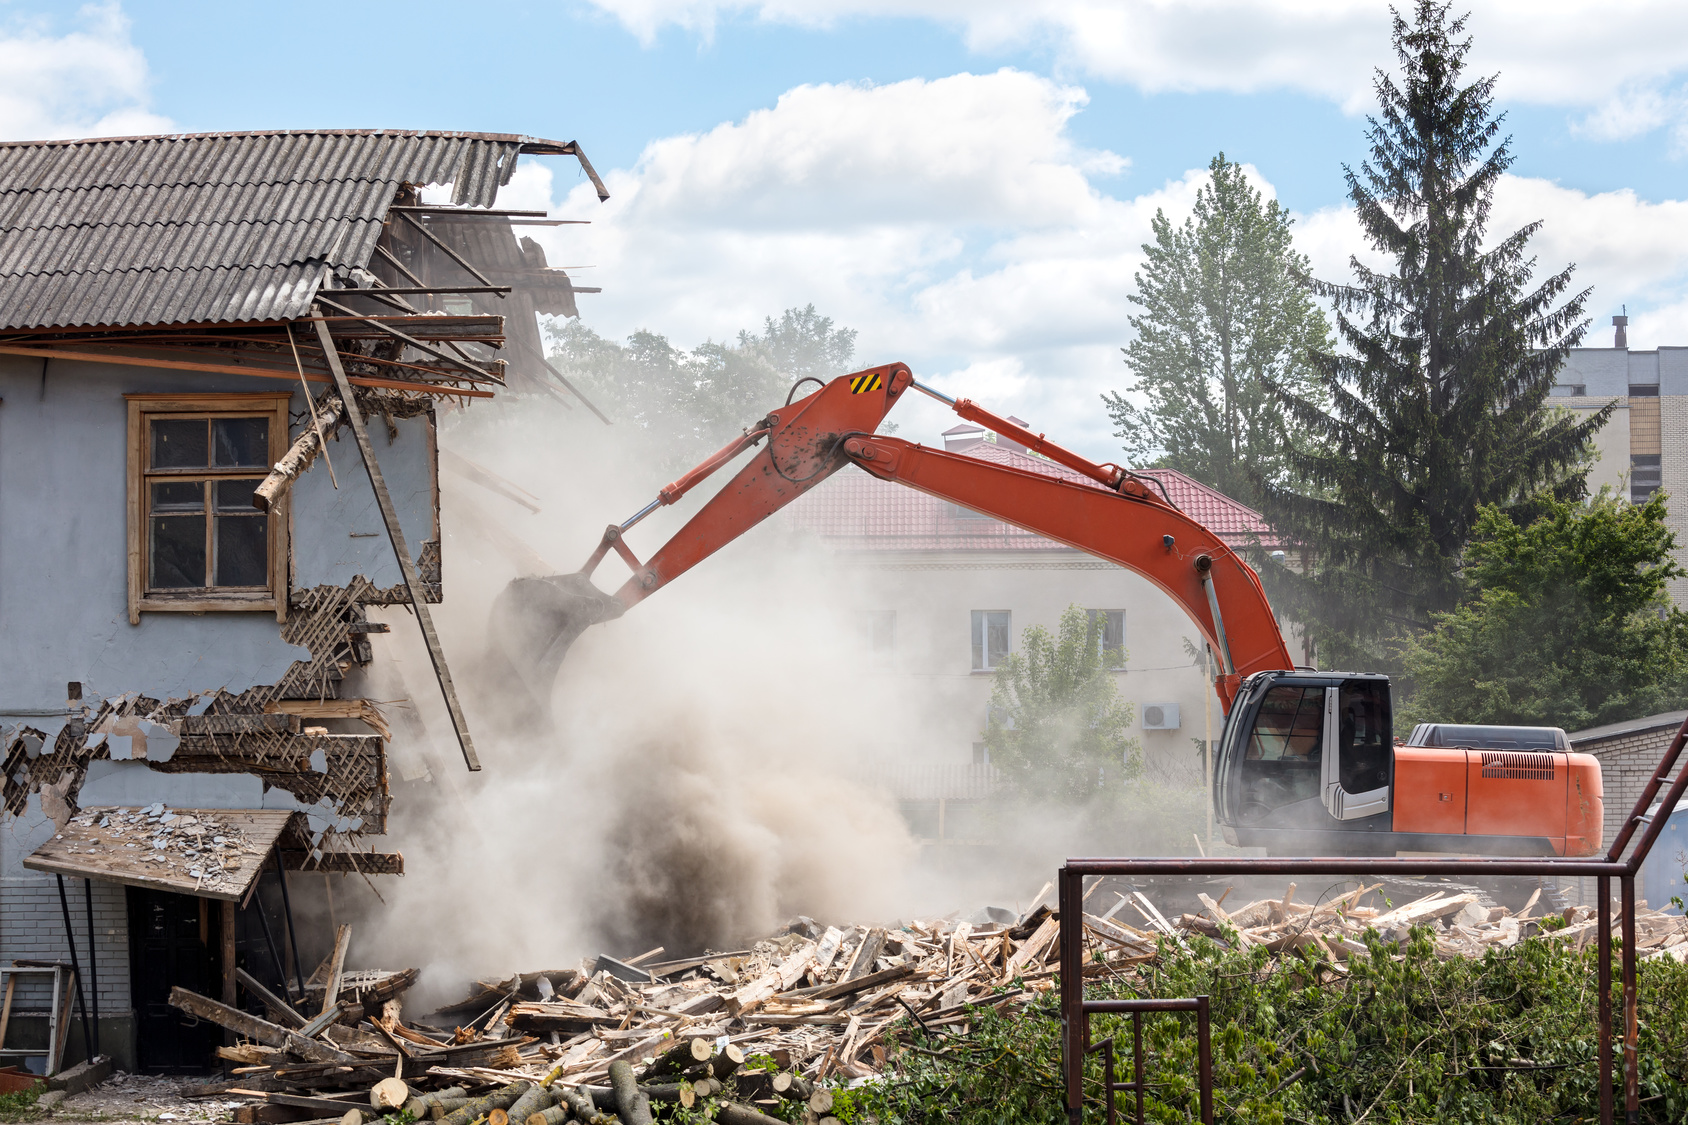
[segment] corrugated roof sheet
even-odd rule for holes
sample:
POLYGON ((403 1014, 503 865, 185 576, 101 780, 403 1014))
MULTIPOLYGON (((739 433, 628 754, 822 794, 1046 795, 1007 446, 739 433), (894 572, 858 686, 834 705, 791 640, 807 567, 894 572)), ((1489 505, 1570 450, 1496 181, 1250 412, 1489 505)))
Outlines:
POLYGON ((66 141, 0 143, 0 329, 145 325, 292 318, 306 313, 323 267, 366 266, 399 184, 452 183, 455 205, 491 207, 522 151, 561 152, 565 144, 516 135, 436 132, 327 130, 183 135, 66 141))
MULTIPOLYGON (((835 549, 855 551, 1070 551, 1069 547, 1013 525, 975 514, 920 491, 847 469, 832 476, 788 509, 793 527, 813 532, 835 549)), ((1252 545, 1257 537, 1265 547, 1277 547, 1277 537, 1257 512, 1173 469, 1134 470, 1163 483, 1173 504, 1235 547, 1252 545)), ((980 442, 958 453, 1100 489, 1104 486, 1054 462, 988 442, 980 442)))

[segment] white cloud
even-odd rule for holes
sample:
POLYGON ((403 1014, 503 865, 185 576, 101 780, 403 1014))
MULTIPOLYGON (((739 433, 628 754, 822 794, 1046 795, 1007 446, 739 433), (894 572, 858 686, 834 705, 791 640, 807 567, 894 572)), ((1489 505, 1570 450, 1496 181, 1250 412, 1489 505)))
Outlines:
POLYGON ((129 23, 116 3, 87 5, 76 12, 74 29, 60 33, 43 20, 15 20, 0 28, 0 127, 5 138, 14 140, 147 134, 170 131, 172 122, 149 111, 149 77, 145 57, 129 38, 129 23))
MULTIPOLYGON (((1110 195, 1102 175, 1122 158, 1081 149, 1070 140, 1067 123, 1084 102, 1084 92, 1035 75, 1008 70, 886 85, 804 85, 740 121, 651 143, 634 169, 610 172, 611 201, 601 206, 584 182, 568 192, 558 216, 593 220, 591 227, 538 228, 553 263, 594 263, 587 277, 605 292, 581 299, 587 325, 613 339, 645 326, 686 347, 759 325, 762 317, 806 302, 860 332, 858 358, 863 365, 906 359, 923 380, 1025 418, 1096 457, 1112 457, 1118 446, 1096 396, 1127 383, 1118 348, 1130 338, 1128 298, 1157 207, 1178 220, 1187 214, 1205 168, 1132 198, 1110 195)), ((1577 261, 1576 285, 1596 287, 1589 308, 1599 342, 1609 313, 1630 305, 1634 346, 1688 342, 1688 201, 1645 202, 1627 190, 1590 195, 1540 180, 1507 177, 1497 195, 1491 230, 1499 234, 1540 218, 1546 224, 1533 245, 1541 275, 1577 261)), ((1364 244, 1351 211, 1338 207, 1298 217, 1297 239, 1320 277, 1345 279, 1350 255, 1385 266, 1364 244)), ((543 208, 556 190, 544 167, 522 167, 501 203, 543 208)), ((905 436, 930 441, 954 419, 919 399, 898 409, 905 436)))
MULTIPOLYGON (((721 17, 742 16, 803 27, 826 27, 850 17, 920 18, 959 28, 969 47, 982 53, 1047 45, 1066 71, 1155 91, 1228 91, 1297 90, 1328 98, 1354 111, 1369 107, 1373 67, 1390 64, 1388 7, 1371 0, 820 0, 590 0, 648 43, 663 26, 679 26, 709 37, 721 17)), ((1571 106, 1592 106, 1688 68, 1688 7, 1677 0, 1473 0, 1470 28, 1477 44, 1471 61, 1477 73, 1501 72, 1503 97, 1527 102, 1571 106)))

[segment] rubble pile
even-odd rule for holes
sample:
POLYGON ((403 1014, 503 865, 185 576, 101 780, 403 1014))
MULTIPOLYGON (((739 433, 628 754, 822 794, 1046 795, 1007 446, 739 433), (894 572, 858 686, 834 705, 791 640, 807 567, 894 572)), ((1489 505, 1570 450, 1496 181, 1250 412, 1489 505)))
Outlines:
MULTIPOLYGON (((877 1079, 906 1029, 962 1033, 985 1006, 1005 1014, 1056 986, 1060 919, 1042 897, 1024 916, 990 908, 968 920, 944 919, 842 929, 803 918, 747 949, 664 961, 662 948, 624 959, 600 955, 577 966, 476 982, 468 996, 424 1020, 405 1019, 401 1003, 417 971, 347 971, 342 968, 347 929, 296 1007, 241 975, 270 1012, 267 1021, 178 989, 171 1003, 237 1032, 245 1041, 218 1052, 236 1065, 232 1081, 203 1088, 203 1094, 256 1099, 236 1114, 247 1122, 360 1117, 407 1109, 417 1119, 460 1125, 560 1125, 570 1121, 638 1125, 651 1121, 650 1103, 672 1102, 700 1109, 725 1125, 762 1125, 780 1119, 827 1125, 836 1087, 877 1079)), ((1582 946, 1595 937, 1590 907, 1531 917, 1537 898, 1515 913, 1449 887, 1396 905, 1366 886, 1317 904, 1296 902, 1294 883, 1280 896, 1225 910, 1224 899, 1197 894, 1203 910, 1170 920, 1141 889, 1103 882, 1086 897, 1084 975, 1127 977, 1171 945, 1188 946, 1197 934, 1231 948, 1315 955, 1337 974, 1353 955, 1367 953, 1367 931, 1386 942, 1403 942, 1413 927, 1429 927, 1442 957, 1473 956, 1535 936, 1582 946), (1105 912, 1095 892, 1104 885, 1116 900, 1105 912)), ((1636 936, 1643 956, 1688 957, 1682 918, 1640 909, 1636 936)))

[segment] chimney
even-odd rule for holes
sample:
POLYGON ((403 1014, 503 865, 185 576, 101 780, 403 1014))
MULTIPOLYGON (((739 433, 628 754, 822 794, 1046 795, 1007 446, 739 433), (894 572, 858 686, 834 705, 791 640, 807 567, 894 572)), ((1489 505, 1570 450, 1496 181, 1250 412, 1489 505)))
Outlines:
MULTIPOLYGON (((1028 452, 1027 447, 1012 439, 1002 435, 998 435, 997 444, 1015 451, 1023 453, 1028 452)), ((1024 429, 1029 429, 1030 424, 1017 416, 1009 415, 1008 421, 1024 429)))
POLYGON ((985 440, 985 430, 980 426, 968 423, 953 427, 942 434, 946 451, 959 452, 978 444, 985 440))
POLYGON ((1617 315, 1612 318, 1612 322, 1615 328, 1614 348, 1628 350, 1626 329, 1628 322, 1627 315, 1617 315))

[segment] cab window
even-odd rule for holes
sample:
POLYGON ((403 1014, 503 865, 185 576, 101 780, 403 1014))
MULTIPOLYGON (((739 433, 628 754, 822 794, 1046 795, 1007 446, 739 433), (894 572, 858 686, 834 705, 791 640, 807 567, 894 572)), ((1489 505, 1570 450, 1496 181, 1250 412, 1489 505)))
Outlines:
POLYGON ((1282 760, 1319 761, 1321 756, 1324 719, 1324 687, 1277 686, 1270 689, 1261 704, 1246 754, 1247 759, 1275 761, 1282 760))
POLYGON ((1391 717, 1386 685, 1373 681, 1350 681, 1342 686, 1339 702, 1338 733, 1340 747, 1339 776, 1342 788, 1348 793, 1358 794, 1389 785, 1389 767, 1392 755, 1391 717))

